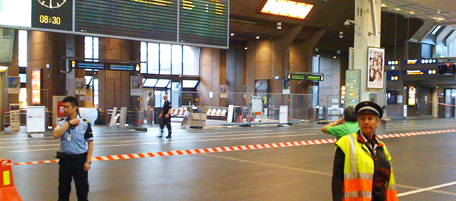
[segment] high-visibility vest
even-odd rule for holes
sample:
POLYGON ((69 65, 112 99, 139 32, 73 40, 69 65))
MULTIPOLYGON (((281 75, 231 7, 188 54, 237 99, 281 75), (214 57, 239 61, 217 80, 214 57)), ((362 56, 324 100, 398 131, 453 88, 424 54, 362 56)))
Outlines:
MULTIPOLYGON (((370 153, 364 150, 369 150, 366 145, 358 141, 358 133, 354 133, 341 138, 336 144, 344 152, 345 156, 344 168, 343 201, 368 201, 372 200, 373 181, 374 173, 374 161, 370 153)), ((389 182, 388 182, 385 190, 386 196, 386 201, 398 201, 393 172, 391 167, 391 173, 389 182)), ((379 146, 383 146, 384 151, 387 161, 391 162, 391 157, 382 141, 379 146)))

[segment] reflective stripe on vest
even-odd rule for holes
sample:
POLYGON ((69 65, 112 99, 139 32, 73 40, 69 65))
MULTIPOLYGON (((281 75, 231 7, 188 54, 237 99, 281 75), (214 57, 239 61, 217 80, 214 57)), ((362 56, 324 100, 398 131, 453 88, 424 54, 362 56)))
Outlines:
MULTIPOLYGON (((343 201, 371 201, 372 199, 373 178, 374 170, 373 165, 375 164, 365 163, 372 160, 370 153, 364 153, 364 151, 357 154, 357 150, 362 151, 364 146, 362 143, 358 143, 358 133, 353 133, 355 134, 348 135, 340 139, 337 143, 338 147, 342 149, 346 156, 344 171, 344 183, 343 188, 344 196, 343 201), (361 156, 363 159, 359 160, 361 156)), ((386 192, 386 201, 398 201, 397 193, 395 185, 393 170, 391 168, 391 175, 386 192)), ((385 146, 383 147, 387 160, 390 162, 391 158, 385 146)))

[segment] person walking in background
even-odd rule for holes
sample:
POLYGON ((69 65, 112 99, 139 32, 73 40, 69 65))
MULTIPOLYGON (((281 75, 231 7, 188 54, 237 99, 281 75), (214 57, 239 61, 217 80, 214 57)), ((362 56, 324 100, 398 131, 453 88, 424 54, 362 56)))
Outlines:
POLYGON ((375 130, 378 126, 383 115, 382 108, 374 102, 366 101, 358 104, 355 109, 360 130, 352 134, 343 137, 335 144, 337 145, 334 161, 332 184, 333 201, 352 200, 394 201, 398 200, 397 194, 391 161, 392 159, 384 143, 379 140, 375 134, 375 130))
POLYGON ((359 129, 356 112, 355 113, 355 109, 353 106, 349 106, 344 109, 344 116, 343 118, 338 120, 334 123, 329 124, 321 128, 321 131, 324 133, 336 136, 337 140, 346 135, 351 134, 358 131, 359 129))
POLYGON ((167 138, 171 138, 172 131, 171 126, 171 108, 172 106, 170 101, 168 101, 168 96, 164 94, 163 98, 165 102, 164 101, 163 109, 159 117, 161 119, 160 128, 160 135, 157 137, 163 137, 163 132, 165 124, 167 125, 168 133, 169 134, 165 137, 167 138))
POLYGON ((91 166, 91 160, 94 146, 93 141, 93 136, 90 123, 79 115, 78 105, 78 101, 74 96, 69 96, 62 99, 64 111, 67 116, 68 117, 58 122, 54 132, 54 138, 61 140, 61 148, 56 157, 59 158, 59 184, 58 188, 59 196, 59 201, 68 201, 71 190, 71 182, 74 178, 78 200, 81 201, 88 200, 89 187, 88 178, 88 171, 91 166))

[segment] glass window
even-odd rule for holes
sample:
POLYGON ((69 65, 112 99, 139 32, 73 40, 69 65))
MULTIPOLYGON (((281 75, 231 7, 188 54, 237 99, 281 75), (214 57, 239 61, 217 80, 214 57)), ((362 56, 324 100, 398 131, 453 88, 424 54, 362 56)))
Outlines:
POLYGON ((88 37, 86 36, 85 38, 84 53, 86 60, 90 61, 93 57, 93 50, 92 45, 93 37, 88 37))
POLYGON ((171 74, 171 45, 169 44, 160 44, 160 74, 171 74))
POLYGON ((21 74, 23 73, 19 74, 20 79, 20 83, 26 83, 27 79, 25 78, 27 78, 26 74, 21 74))
POLYGON ((99 82, 98 82, 99 80, 98 79, 94 79, 93 81, 94 95, 94 104, 95 106, 99 106, 99 84, 98 86, 99 82))
POLYGON ((93 61, 97 62, 99 58, 99 38, 97 37, 92 37, 86 36, 84 39, 84 56, 86 61, 93 61))
POLYGON ((145 42, 141 42, 140 47, 140 58, 141 64, 140 64, 141 69, 140 73, 147 73, 147 43, 145 42))
POLYGON ((147 58, 148 74, 159 74, 159 44, 153 43, 148 43, 147 54, 147 58))
POLYGON ((158 79, 151 79, 147 78, 149 79, 145 79, 145 81, 143 85, 145 87, 155 87, 156 83, 157 83, 158 79))
POLYGON ((183 80, 182 83, 182 87, 185 88, 195 88, 199 82, 198 80, 183 80))
POLYGON ((181 75, 182 73, 182 46, 180 45, 172 45, 172 74, 175 75, 181 75))
POLYGON ((183 46, 183 75, 199 75, 199 48, 192 47, 188 46, 183 46))
POLYGON ((18 59, 18 65, 21 67, 27 67, 27 60, 28 54, 27 56, 28 50, 27 52, 28 46, 27 47, 28 40, 27 35, 27 31, 19 30, 18 41, 19 50, 18 59))
POLYGON ((170 82, 170 80, 168 79, 159 79, 158 82, 157 82, 155 87, 159 87, 161 88, 168 87, 168 86, 170 82))

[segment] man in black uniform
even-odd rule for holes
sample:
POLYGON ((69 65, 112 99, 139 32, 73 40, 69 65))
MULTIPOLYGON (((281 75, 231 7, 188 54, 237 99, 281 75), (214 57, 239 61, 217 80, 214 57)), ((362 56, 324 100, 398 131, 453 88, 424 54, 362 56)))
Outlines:
POLYGON ((161 119, 160 128, 160 135, 157 137, 162 137, 165 124, 167 125, 168 132, 168 136, 165 137, 167 138, 171 138, 171 132, 172 134, 171 125, 171 108, 172 106, 170 101, 168 101, 168 96, 164 94, 163 98, 165 102, 163 108, 163 109, 159 117, 161 119))
POLYGON ((61 150, 56 154, 59 159, 59 184, 58 188, 59 194, 59 201, 68 201, 71 190, 71 182, 74 177, 78 200, 81 201, 88 200, 89 187, 88 178, 88 171, 91 166, 91 161, 93 150, 93 136, 90 123, 79 115, 78 108, 78 101, 75 97, 69 96, 63 99, 64 112, 68 117, 58 122, 54 132, 54 138, 61 139, 61 150))

